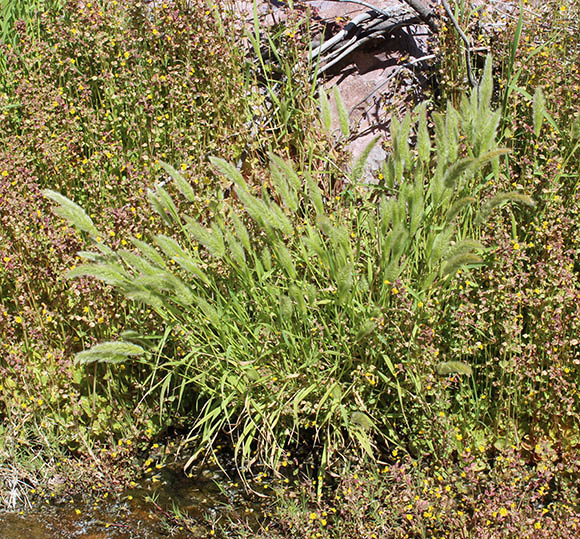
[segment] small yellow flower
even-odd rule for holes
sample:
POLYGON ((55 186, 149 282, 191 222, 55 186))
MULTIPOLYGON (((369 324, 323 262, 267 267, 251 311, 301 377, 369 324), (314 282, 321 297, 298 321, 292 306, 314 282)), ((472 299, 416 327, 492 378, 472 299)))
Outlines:
POLYGON ((317 516, 317 514, 313 512, 314 513, 310 513, 310 520, 316 520, 317 516))
POLYGON ((500 508, 499 513, 502 517, 508 516, 507 515, 508 513, 507 509, 503 508, 500 508))

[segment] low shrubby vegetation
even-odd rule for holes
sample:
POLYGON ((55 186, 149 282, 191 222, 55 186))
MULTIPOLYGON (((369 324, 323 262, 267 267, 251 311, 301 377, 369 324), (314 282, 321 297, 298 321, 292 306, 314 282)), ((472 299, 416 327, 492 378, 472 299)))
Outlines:
MULTIPOLYGON (((532 468, 523 456, 510 447, 488 460, 487 451, 464 451, 442 457, 435 463, 402 455, 395 449, 390 456, 391 463, 376 470, 361 469, 344 473, 327 485, 327 495, 321 498, 316 494, 318 481, 303 484, 300 496, 288 496, 293 491, 282 485, 274 486, 275 495, 263 527, 258 533, 238 524, 232 527, 241 537, 334 537, 363 537, 368 538, 395 537, 576 537, 580 526, 580 519, 576 508, 569 501, 576 495, 572 471, 566 470, 569 463, 557 465, 552 451, 543 446, 538 452, 538 467, 532 468)), ((454 445, 455 431, 449 430, 449 441, 454 445)))
MULTIPOLYGON (((257 27, 249 40, 259 60, 249 60, 233 18, 215 6, 168 3, 150 9, 138 2, 73 2, 28 14, 29 24, 15 23, 12 41, 4 38, 0 101, 0 234, 1 436, 6 441, 0 457, 38 480, 63 458, 86 458, 97 468, 120 466, 172 429, 189 443, 188 466, 210 455, 220 462, 224 445, 247 486, 274 491, 260 531, 235 521, 234 533, 272 537, 498 536, 569 537, 578 536, 580 297, 578 257, 580 176, 579 39, 572 26, 579 8, 571 2, 555 0, 542 7, 543 24, 537 26, 534 11, 524 10, 509 32, 494 37, 487 59, 476 72, 480 86, 463 89, 463 73, 450 71, 438 91, 450 101, 422 103, 391 123, 390 152, 373 185, 361 184, 364 156, 346 171, 342 152, 333 145, 325 94, 317 102, 295 36, 273 27, 269 44, 279 57, 281 39, 291 48, 286 65, 274 74, 264 64, 257 27)), ((442 66, 463 60, 446 27, 441 43, 442 66)))

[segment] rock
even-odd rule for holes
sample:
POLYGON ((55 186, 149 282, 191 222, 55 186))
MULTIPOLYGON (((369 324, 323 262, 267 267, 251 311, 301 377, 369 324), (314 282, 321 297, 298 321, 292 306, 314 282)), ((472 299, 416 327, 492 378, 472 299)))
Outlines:
MULTIPOLYGON (((358 158, 373 138, 379 135, 383 141, 387 139, 391 113, 395 101, 404 106, 405 96, 396 95, 394 91, 395 75, 404 70, 400 66, 401 58, 408 62, 430 54, 427 43, 428 27, 421 24, 411 29, 401 29, 392 37, 374 41, 351 54, 328 72, 328 76, 321 86, 328 89, 338 85, 345 105, 350 113, 351 135, 346 148, 351 154, 353 163, 358 158)), ((300 4, 311 8, 312 20, 320 25, 335 24, 337 28, 343 27, 353 18, 370 10, 366 7, 356 3, 321 0, 316 0, 300 4)), ((276 0, 270 1, 258 0, 257 8, 262 24, 267 25, 285 20, 288 6, 276 0)), ((387 155, 380 142, 374 148, 369 156, 363 182, 372 182, 387 155)), ((249 25, 253 19, 253 3, 248 0, 240 0, 233 3, 240 19, 249 25)), ((396 0, 377 0, 370 3, 381 9, 391 9, 401 7, 402 3, 396 0)))

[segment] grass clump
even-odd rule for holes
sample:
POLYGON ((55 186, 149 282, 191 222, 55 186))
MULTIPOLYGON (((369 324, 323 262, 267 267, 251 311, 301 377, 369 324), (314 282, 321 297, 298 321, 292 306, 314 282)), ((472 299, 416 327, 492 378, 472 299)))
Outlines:
MULTIPOLYGON (((133 240, 134 250, 112 250, 99 241, 100 233, 89 230, 83 211, 73 203, 50 191, 45 194, 59 202, 58 212, 92 237, 98 251, 80 254, 89 261, 69 272, 69 277, 94 277, 116 287, 127 297, 156 311, 166 329, 164 338, 183 352, 164 359, 163 347, 148 360, 151 386, 192 422, 191 435, 199 446, 192 458, 212 447, 220 434, 230 432, 237 462, 244 467, 256 461, 276 469, 284 451, 306 437, 320 448, 323 468, 349 446, 376 459, 376 444, 408 443, 412 437, 408 411, 423 402, 422 381, 436 364, 424 360, 413 344, 401 342, 400 336, 418 331, 421 326, 421 307, 450 286, 458 270, 474 271, 482 262, 483 245, 466 235, 478 232, 463 208, 456 206, 469 195, 476 201, 486 167, 506 152, 496 147, 495 134, 500 115, 490 108, 491 62, 487 62, 483 91, 474 90, 458 112, 450 104, 447 113, 436 117, 437 133, 421 156, 412 157, 407 141, 412 129, 425 134, 425 116, 419 113, 419 125, 411 115, 392 125, 394 151, 385 165, 385 189, 393 194, 376 201, 367 189, 358 186, 354 204, 344 208, 327 201, 309 170, 296 172, 288 161, 270 155, 270 180, 255 194, 238 170, 222 158, 211 158, 213 165, 234 184, 236 197, 249 220, 237 213, 237 205, 223 200, 213 220, 201 220, 178 210, 180 206, 163 186, 148 192, 149 202, 174 234, 154 236, 149 243, 133 240), (458 144, 460 133, 468 140, 460 160, 458 144)), ((191 188, 174 168, 164 165, 176 182, 177 192, 186 199, 191 188)), ((450 370, 470 374, 472 367, 461 365, 450 370)), ((515 195, 510 198, 532 204, 531 199, 515 195)), ((92 360, 98 356, 98 347, 89 353, 92 360)), ((109 354, 102 354, 102 362, 110 362, 109 354)))

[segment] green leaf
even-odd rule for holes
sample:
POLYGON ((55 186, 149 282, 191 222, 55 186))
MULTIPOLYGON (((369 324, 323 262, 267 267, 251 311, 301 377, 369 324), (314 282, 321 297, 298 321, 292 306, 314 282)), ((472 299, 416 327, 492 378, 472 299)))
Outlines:
POLYGON ((82 264, 68 271, 65 275, 66 278, 91 277, 113 286, 122 286, 128 283, 130 277, 121 266, 114 264, 82 264))
POLYGON ((534 132, 536 137, 540 135, 542 124, 545 117, 546 110, 545 103, 545 98, 542 89, 539 87, 537 87, 533 99, 533 118, 534 132))
POLYGON ((307 182, 308 192, 310 200, 315 210, 317 215, 324 215, 324 206, 322 196, 320 189, 310 174, 306 174, 306 178, 307 182))
POLYGON ((475 220, 475 224, 480 225, 484 223, 489 217, 492 211, 496 208, 508 202, 518 202, 531 207, 535 207, 535 201, 528 195, 515 191, 509 192, 499 193, 484 203, 477 215, 475 220))
POLYGON ((378 141, 380 137, 377 136, 367 145, 361 154, 354 163, 351 175, 353 182, 357 182, 363 175, 368 157, 370 153, 373 149, 378 141))
POLYGON ((473 375, 472 374, 472 368, 467 364, 463 362, 459 361, 449 361, 440 363, 437 367, 437 373, 442 376, 453 374, 461 374, 469 376, 473 375))
POLYGON ((344 137, 348 138, 350 134, 349 120, 348 113, 340 92, 339 88, 335 85, 333 88, 333 92, 338 115, 340 129, 344 137))
POLYGON ((366 413, 358 411, 354 411, 351 415, 350 420, 351 424, 355 425, 359 427, 364 430, 369 430, 373 428, 374 424, 370 417, 366 413))
POLYGON ((477 164, 477 160, 471 157, 467 157, 457 161, 450 167, 446 171, 443 177, 443 184, 448 188, 453 188, 460 177, 466 172, 472 168, 477 164))
POLYGON ((446 222, 449 223, 454 219, 461 210, 476 200, 474 197, 466 196, 468 197, 463 197, 456 201, 447 212, 445 219, 446 222))
POLYGON ((217 168, 219 172, 235 183, 239 186, 248 191, 248 187, 240 171, 233 165, 229 163, 224 159, 212 156, 209 159, 212 164, 217 168))
POLYGON ((162 161, 158 161, 163 168, 171 177, 174 181, 179 190, 185 197, 185 198, 191 202, 195 202, 196 198, 195 196, 195 192, 192 187, 186 179, 175 169, 170 165, 162 161))
POLYGON ((453 275, 461 268, 467 265, 480 264, 484 261, 480 257, 474 254, 470 253, 464 253, 455 256, 448 260, 443 269, 443 276, 453 275))
POLYGON ((425 164, 429 161, 431 149, 431 143, 429 133, 427 128, 426 111, 426 103, 422 103, 418 109, 419 115, 417 130, 417 149, 420 160, 425 164))
POLYGON ((88 350, 78 353, 75 357, 76 364, 90 364, 95 362, 104 363, 120 363, 125 361, 131 357, 143 355, 145 351, 142 347, 133 343, 125 342, 106 342, 95 346, 88 350))
POLYGON ((69 221, 73 226, 82 231, 86 232, 90 235, 96 238, 100 235, 92 220, 80 206, 59 193, 46 188, 42 193, 44 196, 58 203, 60 205, 55 209, 55 213, 69 221))
POLYGON ((210 229, 205 228, 196 221, 188 216, 185 217, 188 223, 186 228, 193 238, 204 246, 213 257, 220 259, 224 256, 226 251, 223 236, 215 223, 210 224, 210 229))
POLYGON ((298 191, 302 188, 302 183, 298 175, 294 169, 291 163, 272 153, 269 153, 269 157, 272 162, 282 171, 285 177, 289 184, 294 190, 298 191))
POLYGON ((332 121, 330 108, 325 88, 321 88, 320 91, 319 101, 321 112, 321 118, 322 124, 324 128, 327 132, 330 132, 332 121))

